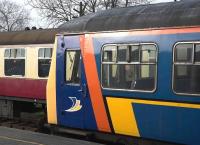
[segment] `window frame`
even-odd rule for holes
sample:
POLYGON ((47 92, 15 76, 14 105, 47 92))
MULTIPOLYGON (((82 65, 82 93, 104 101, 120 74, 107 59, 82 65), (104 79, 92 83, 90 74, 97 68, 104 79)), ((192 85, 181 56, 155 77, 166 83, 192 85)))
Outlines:
POLYGON ((28 70, 26 70, 27 66, 27 49, 23 47, 20 48, 16 47, 17 48, 13 47, 15 48, 5 48, 4 50, 4 54, 3 58, 4 66, 3 71, 4 69, 3 74, 5 77, 16 78, 25 78, 27 73, 26 71, 28 70), (9 76, 5 74, 5 59, 24 59, 25 61, 25 62, 24 65, 25 63, 24 70, 24 75, 11 75, 9 76), (16 57, 18 58, 11 57, 11 50, 13 49, 24 49, 25 55, 24 57, 16 57), (5 57, 5 54, 6 50, 10 50, 9 51, 10 56, 9 57, 5 57))
MULTIPOLYGON (((37 77, 43 79, 45 79, 49 77, 49 75, 45 77, 43 77, 39 76, 39 60, 43 59, 44 60, 48 60, 48 59, 52 61, 53 50, 52 46, 51 48, 49 47, 40 47, 39 49, 38 47, 37 60, 37 64, 38 62, 37 69, 38 67, 37 73, 37 77), (39 57, 39 53, 40 49, 51 49, 52 50, 51 53, 51 57, 45 57, 45 53, 44 51, 44 56, 43 57, 39 57)), ((51 64, 50 65, 51 67, 51 64)), ((49 70, 50 72, 50 69, 49 70)))
POLYGON ((143 42, 139 43, 114 43, 114 44, 112 43, 104 44, 101 49, 101 80, 100 78, 101 84, 101 88, 105 90, 116 91, 120 91, 133 92, 137 92, 141 93, 139 92, 150 93, 155 93, 157 89, 158 80, 157 75, 158 77, 158 60, 159 48, 157 44, 158 43, 152 42, 143 42), (154 89, 150 91, 148 90, 139 90, 123 89, 111 88, 103 87, 102 81, 103 82, 102 78, 103 74, 102 67, 103 69, 103 64, 120 65, 128 64, 131 65, 155 65, 156 69, 155 74, 156 72, 155 77, 155 85, 154 89), (103 51, 105 47, 110 46, 116 46, 116 54, 118 58, 118 45, 132 45, 139 46, 139 62, 127 62, 129 61, 123 62, 119 62, 118 63, 117 58, 115 62, 103 62, 103 52, 105 51, 103 51), (151 62, 146 63, 142 63, 141 60, 141 55, 140 53, 141 49, 141 45, 154 45, 156 49, 156 59, 155 63, 149 63, 151 62))
MULTIPOLYGON (((64 81, 66 85, 73 86, 81 86, 82 74, 82 69, 80 69, 80 82, 78 83, 69 83, 66 78, 67 76, 66 75, 67 65, 66 54, 67 56, 67 51, 79 51, 80 53, 80 61, 79 59, 80 62, 79 63, 83 62, 81 61, 82 59, 81 50, 80 49, 72 48, 68 48, 63 51, 65 51, 64 54, 64 69, 65 67, 64 72, 64 81)), ((80 63, 79 65, 81 65, 80 63)))
POLYGON ((200 92, 199 94, 191 93, 180 93, 175 91, 174 88, 174 81, 175 65, 189 66, 187 65, 191 66, 195 66, 200 65, 200 62, 195 63, 195 49, 194 45, 197 44, 199 44, 200 46, 200 41, 179 41, 181 42, 176 42, 173 47, 173 54, 172 69, 172 85, 171 85, 173 93, 177 95, 192 96, 200 96, 200 92), (179 45, 180 44, 192 44, 193 46, 192 51, 193 49, 192 57, 192 61, 191 63, 179 62, 175 62, 175 49, 177 45, 179 45))
POLYGON ((38 59, 52 59, 53 49, 54 48, 46 47, 40 47, 38 50, 38 59), (51 57, 45 57, 45 51, 44 53, 44 57, 39 57, 39 51, 42 49, 51 49, 52 50, 51 53, 51 57))

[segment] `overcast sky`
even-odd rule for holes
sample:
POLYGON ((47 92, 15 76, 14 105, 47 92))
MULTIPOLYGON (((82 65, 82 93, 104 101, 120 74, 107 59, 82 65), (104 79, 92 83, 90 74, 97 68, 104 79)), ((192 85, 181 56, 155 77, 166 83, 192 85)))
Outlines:
MULTIPOLYGON (((45 22, 40 16, 39 18, 39 13, 38 15, 37 10, 33 9, 29 6, 27 6, 26 1, 27 0, 11 0, 13 1, 17 3, 18 3, 23 6, 27 9, 29 10, 31 17, 32 21, 31 19, 31 23, 29 27, 36 26, 37 28, 42 27, 44 28, 47 27, 47 23, 45 23, 45 22)), ((154 0, 153 4, 154 3, 158 3, 165 2, 175 1, 173 0, 154 0)))
POLYGON ((155 0, 154 2, 157 3, 166 2, 175 1, 173 0, 155 0))

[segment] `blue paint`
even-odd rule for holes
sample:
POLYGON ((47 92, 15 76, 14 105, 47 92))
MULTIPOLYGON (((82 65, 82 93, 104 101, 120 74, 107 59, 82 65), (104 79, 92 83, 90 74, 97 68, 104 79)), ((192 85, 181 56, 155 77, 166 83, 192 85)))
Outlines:
MULTIPOLYGON (((200 103, 200 96, 189 96, 177 95, 173 93, 172 88, 172 48, 176 42, 187 41, 196 41, 200 40, 200 33, 189 33, 191 34, 149 35, 140 35, 117 37, 107 37, 106 39, 102 37, 93 38, 93 43, 98 74, 100 82, 101 76, 101 50, 103 45, 111 43, 156 43, 158 47, 158 66, 157 89, 154 93, 134 92, 126 91, 108 90, 102 89, 103 95, 104 97, 109 96, 124 98, 131 98, 142 99, 170 101, 179 101, 200 103)), ((198 125, 200 121, 200 113, 199 109, 195 109, 172 107, 150 105, 138 104, 134 104, 133 107, 135 112, 140 134, 142 137, 187 144, 200 144, 200 126, 198 125)), ((94 130, 98 129, 96 123, 87 86, 87 83, 85 75, 84 66, 82 63, 81 85, 77 86, 70 86, 65 83, 65 70, 64 72, 65 65, 64 61, 65 57, 64 53, 66 48, 80 49, 79 36, 64 36, 65 48, 61 48, 62 38, 58 37, 57 67, 56 71, 57 75, 56 77, 57 97, 57 107, 58 121, 59 125, 76 128, 94 130), (74 113, 61 113, 70 107, 72 102, 67 98, 70 96, 75 96, 81 101, 81 105, 83 105, 83 109, 74 113), (76 91, 80 89, 84 86, 86 86, 87 94, 85 98, 80 92, 76 91)))
POLYGON ((172 62, 173 57, 172 53, 173 47, 176 42, 189 41, 199 41, 200 39, 200 33, 191 33, 187 34, 176 34, 154 35, 140 35, 117 37, 108 37, 104 38, 100 37, 93 38, 93 43, 95 50, 95 54, 96 62, 98 67, 98 71, 99 79, 101 79, 101 50, 104 44, 123 43, 156 43, 158 47, 158 67, 157 88, 156 92, 152 93, 137 92, 125 91, 110 90, 102 89, 104 97, 105 96, 127 97, 129 98, 148 99, 152 100, 153 99, 171 101, 177 101, 196 102, 200 103, 200 97, 196 96, 180 95, 176 95, 172 90, 172 73, 173 67, 172 62))
POLYGON ((152 139, 168 141, 178 143, 195 145, 200 144, 200 124, 199 126, 200 118, 200 109, 183 108, 179 107, 175 107, 163 106, 155 105, 139 104, 135 103, 132 105, 135 114, 136 120, 141 137, 152 139))
POLYGON ((83 62, 81 60, 81 69, 82 67, 81 76, 81 83, 77 85, 75 85, 67 84, 65 80, 65 53, 66 49, 73 49, 80 50, 80 40, 79 36, 71 36, 67 37, 67 35, 64 39, 64 41, 62 37, 58 37, 58 45, 56 71, 56 89, 57 108, 58 124, 63 126, 75 128, 84 129, 96 130, 98 128, 97 127, 91 102, 89 93, 88 91, 84 68, 83 62), (68 97, 76 97, 78 101, 79 100, 81 101, 82 109, 76 112, 66 112, 65 110, 70 109, 73 103, 71 99, 68 97), (82 88, 86 90, 86 95, 81 92, 82 88), (65 42, 65 47, 63 48, 61 47, 61 43, 65 42))

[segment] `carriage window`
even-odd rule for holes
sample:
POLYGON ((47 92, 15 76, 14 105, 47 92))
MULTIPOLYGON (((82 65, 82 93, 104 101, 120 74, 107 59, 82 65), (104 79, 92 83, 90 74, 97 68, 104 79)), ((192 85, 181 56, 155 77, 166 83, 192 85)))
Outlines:
POLYGON ((179 44, 175 46, 174 51, 174 61, 173 65, 174 69, 173 74, 174 78, 173 79, 173 89, 176 93, 191 94, 200 94, 200 70, 200 44, 194 43, 185 43, 183 44, 179 44))
MULTIPOLYGON (((119 45, 116 47, 117 51, 117 59, 115 63, 114 64, 111 60, 110 62, 104 59, 102 59, 102 75, 101 77, 102 81, 102 85, 104 88, 121 89, 129 90, 146 91, 154 91, 156 87, 157 60, 156 61, 157 55, 157 49, 155 45, 153 44, 128 45, 126 45, 122 44, 124 45, 119 45), (141 55, 141 60, 140 58, 141 55), (122 62, 124 63, 119 63, 122 62)), ((103 48, 103 55, 105 50, 104 48, 108 49, 110 45, 108 45, 103 48)))
POLYGON ((25 57, 25 49, 20 49, 18 50, 17 51, 16 55, 17 59, 19 57, 25 57))
POLYGON ((193 44, 178 44, 175 49, 175 61, 178 62, 184 62, 188 63, 192 62, 193 48, 193 44))
POLYGON ((41 77, 48 77, 49 73, 50 66, 51 62, 52 52, 52 48, 40 48, 38 52, 38 76, 41 77))
POLYGON ((24 76, 25 74, 25 49, 21 48, 17 49, 6 49, 4 53, 4 70, 5 76, 24 76))
POLYGON ((117 55, 117 51, 116 46, 108 46, 110 47, 106 47, 104 48, 103 57, 103 61, 106 62, 116 62, 117 55))
POLYGON ((200 62, 200 44, 195 44, 195 62, 200 62))
POLYGON ((4 54, 4 58, 9 58, 10 56, 10 49, 6 49, 4 54))
POLYGON ((117 57, 117 61, 120 62, 126 62, 128 58, 128 46, 126 45, 120 45, 122 46, 118 46, 118 50, 117 54, 118 56, 117 57))
POLYGON ((148 62, 146 63, 154 62, 152 63, 156 62, 156 47, 153 45, 142 45, 141 50, 142 54, 141 52, 141 61, 144 62, 148 62))
POLYGON ((66 65, 66 79, 67 83, 74 84, 79 84, 80 82, 80 75, 81 77, 80 72, 81 65, 80 60, 80 51, 78 50, 67 50, 66 53, 66 59, 65 57, 66 65))
POLYGON ((44 54, 45 58, 51 58, 52 56, 52 48, 46 48, 45 51, 45 56, 44 54))
POLYGON ((45 51, 45 48, 40 48, 38 54, 39 59, 40 58, 44 58, 45 54, 44 55, 45 51))
POLYGON ((131 48, 130 57, 130 61, 133 62, 139 62, 140 60, 139 47, 139 45, 134 45, 130 46, 131 48))

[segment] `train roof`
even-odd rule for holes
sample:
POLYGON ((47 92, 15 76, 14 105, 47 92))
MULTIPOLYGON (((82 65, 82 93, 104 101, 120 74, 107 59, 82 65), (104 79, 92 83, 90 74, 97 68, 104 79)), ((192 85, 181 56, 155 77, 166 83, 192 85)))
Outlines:
POLYGON ((184 1, 164 3, 145 5, 134 6, 125 8, 118 8, 102 11, 78 18, 72 20, 61 25, 59 28, 63 29, 67 32, 95 32, 102 31, 125 30, 133 29, 154 28, 168 27, 185 26, 189 26, 200 25, 200 0, 190 0, 186 1, 182 0, 184 1))
POLYGON ((33 44, 53 44, 55 39, 55 35, 61 30, 57 29, 39 29, 37 30, 32 30, 22 31, 4 32, 0 32, 0 45, 16 45, 33 44))

